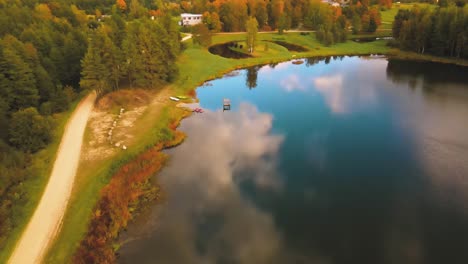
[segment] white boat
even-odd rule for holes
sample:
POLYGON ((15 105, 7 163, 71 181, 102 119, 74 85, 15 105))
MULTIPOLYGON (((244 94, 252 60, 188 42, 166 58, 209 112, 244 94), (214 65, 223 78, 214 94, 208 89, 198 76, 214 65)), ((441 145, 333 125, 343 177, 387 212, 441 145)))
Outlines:
POLYGON ((181 100, 175 97, 172 97, 171 95, 170 99, 174 101, 179 101, 181 100))

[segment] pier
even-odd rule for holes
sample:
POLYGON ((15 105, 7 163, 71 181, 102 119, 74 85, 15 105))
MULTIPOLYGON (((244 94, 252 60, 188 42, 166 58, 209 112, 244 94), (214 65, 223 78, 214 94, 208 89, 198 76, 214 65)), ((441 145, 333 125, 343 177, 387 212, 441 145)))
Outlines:
POLYGON ((224 100, 223 98, 223 111, 228 110, 232 109, 231 108, 231 105, 230 100, 225 98, 224 100))

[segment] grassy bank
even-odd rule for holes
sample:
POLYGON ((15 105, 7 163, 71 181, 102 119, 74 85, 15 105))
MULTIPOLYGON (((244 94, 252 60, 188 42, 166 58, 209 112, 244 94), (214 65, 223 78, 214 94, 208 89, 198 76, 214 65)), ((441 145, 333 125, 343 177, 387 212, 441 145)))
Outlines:
POLYGON ((453 58, 441 57, 425 54, 416 53, 414 52, 404 51, 397 49, 391 49, 387 54, 390 58, 404 60, 423 61, 440 63, 453 64, 461 66, 468 66, 468 61, 466 60, 459 59, 453 58))
MULTIPOLYGON (((140 126, 139 133, 134 136, 139 139, 126 151, 122 151, 108 159, 96 162, 88 162, 82 161, 77 173, 77 177, 68 208, 63 221, 66 223, 51 247, 45 259, 45 263, 70 263, 73 255, 87 231, 89 222, 95 205, 98 201, 100 197, 101 191, 110 181, 113 175, 123 166, 129 163, 135 159, 142 153, 150 149, 158 143, 165 143, 168 138, 168 129, 170 125, 186 116, 187 112, 178 108, 172 107, 168 105, 161 105, 156 109, 149 108, 136 124, 136 126, 140 126)), ((90 132, 88 129, 86 137, 89 137, 90 132)))
POLYGON ((131 157, 130 161, 119 167, 117 171, 112 175, 109 183, 100 192, 100 198, 96 207, 93 212, 86 236, 82 239, 79 247, 73 258, 73 263, 112 263, 116 261, 114 251, 118 246, 114 245, 119 234, 127 225, 132 218, 132 212, 139 211, 141 207, 150 202, 158 201, 161 196, 160 187, 151 183, 151 179, 163 166, 168 158, 167 154, 161 152, 164 148, 172 147, 181 143, 185 137, 183 133, 175 130, 184 116, 174 113, 174 117, 169 119, 169 123, 158 135, 154 146, 135 157, 131 157))
MULTIPOLYGON (((225 58, 212 54, 206 49, 194 46, 190 43, 186 51, 180 56, 179 61, 180 72, 179 77, 175 82, 173 86, 175 93, 184 93, 195 88, 207 80, 213 79, 222 75, 232 70, 262 64, 275 63, 298 58, 321 56, 347 55, 385 54, 390 50, 386 45, 386 41, 378 41, 363 43, 357 43, 353 41, 349 41, 337 44, 330 47, 325 47, 316 40, 314 34, 306 35, 301 35, 298 33, 289 33, 282 35, 275 33, 269 33, 267 34, 258 34, 258 39, 255 52, 253 58, 241 59, 238 60, 225 58), (291 52, 279 45, 269 42, 265 48, 266 43, 264 40, 270 41, 275 40, 285 41, 303 46, 309 50, 306 52, 291 52)), ((230 34, 228 35, 215 35, 212 40, 213 44, 217 44, 232 41, 242 41, 246 38, 244 34, 230 34)), ((368 36, 377 36, 375 35, 365 35, 368 36)))
POLYGON ((30 176, 25 181, 21 183, 21 193, 25 195, 13 203, 11 210, 13 219, 12 220, 16 225, 14 229, 8 234, 8 239, 5 244, 5 246, 0 252, 0 263, 6 263, 21 235, 32 216, 44 191, 52 170, 53 166, 66 124, 82 97, 81 95, 75 102, 71 104, 68 111, 53 115, 55 126, 52 135, 52 141, 47 147, 34 154, 31 159, 31 165, 28 169, 30 176))

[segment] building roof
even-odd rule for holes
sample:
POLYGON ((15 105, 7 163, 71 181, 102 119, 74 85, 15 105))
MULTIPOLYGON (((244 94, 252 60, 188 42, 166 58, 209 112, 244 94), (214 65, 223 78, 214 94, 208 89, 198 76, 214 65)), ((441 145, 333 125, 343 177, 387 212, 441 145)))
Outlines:
POLYGON ((202 14, 196 14, 186 13, 182 13, 181 16, 202 16, 202 14))

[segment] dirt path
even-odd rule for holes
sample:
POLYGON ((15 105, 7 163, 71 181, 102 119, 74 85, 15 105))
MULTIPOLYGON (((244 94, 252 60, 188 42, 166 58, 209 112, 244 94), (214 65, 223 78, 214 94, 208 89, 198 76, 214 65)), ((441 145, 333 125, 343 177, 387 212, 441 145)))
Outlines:
POLYGON ((192 38, 192 34, 188 34, 188 35, 182 38, 181 41, 182 42, 183 42, 191 38, 192 38))
POLYGON ((93 92, 80 102, 66 126, 49 181, 39 203, 34 213, 20 239, 16 246, 14 251, 9 260, 10 264, 27 264, 40 263, 52 239, 60 228, 62 219, 66 209, 71 192, 78 164, 85 128, 97 95, 93 92))

